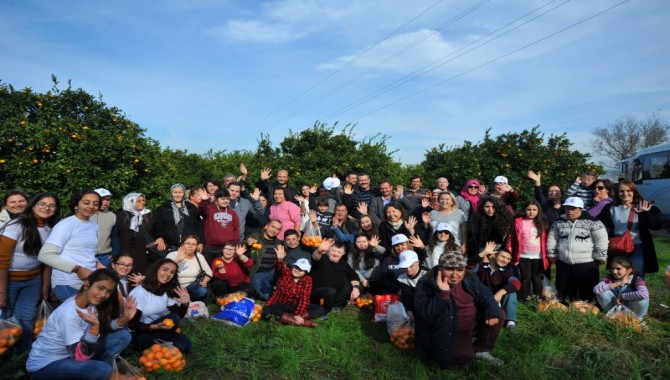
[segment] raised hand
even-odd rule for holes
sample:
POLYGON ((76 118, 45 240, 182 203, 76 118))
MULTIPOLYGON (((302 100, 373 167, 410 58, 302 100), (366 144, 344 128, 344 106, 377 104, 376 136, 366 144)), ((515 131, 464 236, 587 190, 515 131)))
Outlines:
POLYGON ((409 216, 409 217, 405 223, 404 223, 406 228, 411 231, 413 231, 414 228, 417 223, 418 222, 416 217, 412 215, 413 216, 409 216))
POLYGON ((325 253, 326 252, 334 245, 335 241, 335 240, 331 238, 327 238, 322 241, 322 243, 317 247, 317 251, 321 253, 325 253))
POLYGON ((317 193, 318 187, 317 185, 314 185, 310 187, 310 194, 314 194, 317 193))
POLYGON ((637 212, 646 212, 650 210, 651 209, 651 205, 648 201, 644 200, 641 200, 639 203, 637 208, 636 209, 637 212))
POLYGON ((527 177, 535 182, 535 186, 540 186, 541 184, 541 172, 539 171, 536 173, 531 170, 529 170, 527 174, 527 177))
POLYGON ((412 235, 408 238, 411 245, 413 247, 420 249, 425 248, 425 244, 423 242, 419 237, 412 235))
POLYGON ((296 195, 295 194, 294 199, 297 201, 302 204, 303 203, 305 202, 305 197, 304 197, 301 195, 296 195))
POLYGON ((398 199, 402 197, 404 193, 404 187, 401 185, 397 185, 396 189, 393 195, 394 200, 395 199, 398 199))
POLYGON ((123 312, 122 314, 125 319, 130 320, 135 316, 137 310, 137 306, 135 298, 132 296, 128 296, 125 301, 123 308, 123 312))
POLYGON ((426 208, 430 207, 431 203, 432 202, 428 199, 424 197, 421 201, 421 207, 426 208))
POLYGON ((272 169, 270 168, 263 168, 260 173, 260 177, 261 181, 265 181, 267 180, 271 177, 272 169))
POLYGON ((444 276, 443 270, 438 270, 437 276, 436 278, 436 282, 438 289, 444 292, 448 291, 450 290, 450 286, 445 275, 444 276))
POLYGON ((250 193, 250 197, 255 201, 257 201, 260 199, 261 191, 259 188, 255 188, 251 194, 250 193))
POLYGON ((131 282, 135 287, 140 286, 145 277, 139 273, 133 273, 128 275, 128 281, 131 282))
POLYGON ((317 223, 317 215, 315 210, 310 210, 309 215, 310 220, 313 224, 316 223, 317 223))
POLYGON ((178 263, 186 259, 185 246, 183 245, 179 247, 177 252, 176 259, 175 261, 178 263))
POLYGON ((246 250, 247 252, 247 248, 245 245, 241 244, 240 244, 236 246, 236 254, 239 258, 240 257, 245 254, 246 250))
POLYGON ((205 189, 198 189, 196 192, 196 196, 201 200, 208 200, 209 198, 209 196, 205 189))
POLYGON ((357 210, 360 214, 361 215, 368 215, 368 204, 365 202, 359 202, 358 207, 357 205, 357 210))
POLYGON ((277 258, 278 261, 283 261, 286 256, 286 252, 285 247, 281 244, 279 244, 275 246, 275 251, 277 258))
POLYGON ((186 304, 190 303, 190 296, 188 292, 184 287, 183 289, 180 285, 174 289, 174 291, 177 295, 177 297, 172 297, 181 304, 186 304))
POLYGON ((244 163, 240 163, 239 167, 239 171, 240 171, 242 177, 246 177, 248 175, 248 171, 247 168, 244 163))
POLYGON ((98 319, 96 310, 93 306, 89 306, 86 313, 83 312, 77 308, 75 310, 77 314, 81 319, 90 324, 92 328, 99 327, 100 324, 98 319))
POLYGON ((581 184, 582 181, 581 177, 577 177, 575 180, 576 183, 581 184))
POLYGON ((379 237, 376 235, 372 235, 370 238, 369 242, 369 246, 373 248, 373 249, 377 247, 379 245, 380 241, 379 237))

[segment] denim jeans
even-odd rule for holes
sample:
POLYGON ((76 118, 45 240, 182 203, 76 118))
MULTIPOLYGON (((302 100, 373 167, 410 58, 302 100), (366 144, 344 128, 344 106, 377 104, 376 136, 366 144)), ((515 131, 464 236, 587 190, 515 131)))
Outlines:
POLYGON ((67 379, 108 379, 112 371, 112 364, 116 355, 120 354, 130 343, 132 338, 130 332, 125 328, 123 328, 100 336, 97 343, 96 350, 93 356, 90 360, 79 362, 72 359, 64 359, 53 362, 39 370, 30 374, 30 379, 44 379, 48 380, 67 379))
POLYGON ((107 268, 111 268, 112 260, 112 256, 111 252, 107 254, 105 254, 97 255, 96 258, 99 262, 107 268))
MULTIPOLYGON (((646 315, 649 307, 649 298, 636 301, 625 301, 623 305, 629 308, 641 319, 646 315)), ((612 309, 616 304, 616 297, 615 293, 610 290, 600 294, 596 294, 596 298, 603 309, 606 312, 612 309)))
POLYGON ((262 272, 256 272, 252 278, 251 283, 254 289, 258 295, 262 300, 267 300, 270 296, 272 292, 272 280, 274 276, 274 268, 273 270, 262 272))
POLYGON ((69 298, 77 294, 78 291, 79 290, 67 285, 56 285, 52 290, 52 295, 56 297, 59 301, 63 302, 69 298))
POLYGON ((200 286, 200 284, 196 282, 193 282, 187 286, 186 289, 188 292, 192 300, 195 301, 202 300, 206 298, 208 292, 208 288, 206 287, 200 286))
POLYGON ((506 316, 505 321, 516 321, 517 298, 517 294, 515 291, 514 293, 510 293, 503 296, 501 300, 501 307, 505 312, 506 316))
POLYGON ((13 316, 17 320, 23 331, 19 340, 16 345, 18 352, 23 352, 29 349, 31 345, 33 326, 41 291, 41 275, 34 278, 22 281, 17 281, 9 280, 7 290, 7 299, 6 306, 1 310, 0 315, 1 319, 8 319, 13 316))

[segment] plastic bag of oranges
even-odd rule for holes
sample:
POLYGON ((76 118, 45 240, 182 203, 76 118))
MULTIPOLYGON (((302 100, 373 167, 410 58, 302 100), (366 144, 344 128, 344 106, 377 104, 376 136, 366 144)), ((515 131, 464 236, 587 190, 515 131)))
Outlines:
POLYGON ((13 320, 0 320, 0 356, 4 355, 7 350, 15 344, 18 340, 23 331, 22 329, 18 324, 13 322, 13 320))
POLYGON ((323 240, 318 226, 316 227, 309 223, 306 228, 304 232, 301 240, 303 245, 313 248, 317 248, 321 244, 323 240))
POLYGON ((112 373, 110 379, 113 380, 146 380, 146 377, 142 373, 140 369, 132 365, 127 361, 118 354, 112 364, 112 373))
POLYGON ((36 339, 39 334, 42 330, 46 324, 48 317, 52 314, 53 310, 52 306, 46 301, 42 300, 37 310, 36 318, 34 322, 33 339, 36 339))
POLYGON ((642 331, 643 328, 637 315, 629 308, 623 305, 617 305, 608 311, 609 312, 605 315, 605 319, 616 324, 624 327, 628 327, 636 331, 642 331))
POLYGON ((405 349, 410 350, 415 348, 414 333, 414 327, 409 325, 397 328, 391 333, 390 337, 392 344, 401 349, 405 349))
POLYGON ((186 364, 186 361, 181 351, 170 342, 159 342, 161 343, 156 343, 149 348, 145 349, 139 359, 139 362, 144 370, 148 372, 152 372, 161 369, 168 371, 182 371, 186 364))

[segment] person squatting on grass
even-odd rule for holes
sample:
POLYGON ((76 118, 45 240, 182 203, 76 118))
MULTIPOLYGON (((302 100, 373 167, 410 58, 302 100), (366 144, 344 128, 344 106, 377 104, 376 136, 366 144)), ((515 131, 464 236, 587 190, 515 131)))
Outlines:
POLYGON ((636 270, 628 258, 619 256, 611 260, 610 269, 610 274, 594 287, 594 292, 601 307, 605 313, 617 305, 623 305, 629 308, 641 319, 646 315, 649 307, 649 291, 643 278, 638 275, 636 270))
POLYGON ((134 332, 134 340, 137 347, 140 351, 152 346, 156 339, 171 342, 185 354, 191 352, 191 343, 189 339, 176 331, 185 315, 191 299, 187 290, 179 286, 177 276, 178 264, 172 260, 165 258, 154 262, 147 272, 142 284, 131 291, 129 295, 136 299, 137 307, 137 312, 128 325, 134 332), (165 321, 169 318, 172 323, 165 321))
POLYGON ((263 310, 263 318, 268 319, 274 316, 283 324, 294 325, 306 327, 314 327, 316 326, 313 320, 325 314, 324 308, 318 304, 310 303, 310 296, 312 292, 312 278, 307 274, 311 271, 311 266, 308 260, 304 258, 299 259, 289 267, 285 261, 286 251, 284 247, 280 245, 276 247, 277 259, 275 265, 275 269, 279 276, 276 288, 266 303, 263 310))
POLYGON ((455 364, 460 365, 468 364, 476 358, 499 366, 503 362, 490 354, 494 347, 504 319, 504 313, 498 305, 488 288, 473 274, 466 271, 466 258, 459 252, 447 252, 442 255, 437 266, 429 271, 417 284, 415 292, 415 338, 416 348, 419 354, 437 363, 440 367, 447 368, 455 364))
POLYGON ((347 264, 346 259, 342 260, 347 252, 345 243, 329 239, 325 239, 314 252, 312 256, 312 270, 313 288, 311 296, 312 303, 322 304, 328 313, 333 307, 344 307, 348 301, 352 301, 359 297, 364 290, 355 271, 347 264))
POLYGON ((136 303, 133 297, 129 297, 121 310, 117 293, 119 278, 113 270, 104 268, 94 271, 85 280, 76 295, 64 301, 50 316, 43 330, 38 336, 31 349, 26 367, 31 379, 63 380, 76 379, 108 379, 112 371, 112 365, 116 355, 120 354, 131 341, 131 333, 123 326, 136 315, 136 303))

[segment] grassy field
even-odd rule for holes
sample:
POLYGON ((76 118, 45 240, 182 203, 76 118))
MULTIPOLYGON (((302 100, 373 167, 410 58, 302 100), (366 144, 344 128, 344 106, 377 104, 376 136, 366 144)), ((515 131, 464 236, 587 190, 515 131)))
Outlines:
MULTIPOLYGON (((230 327, 213 320, 189 320, 183 329, 193 342, 194 349, 183 372, 150 374, 149 378, 172 379, 375 379, 449 379, 454 378, 491 379, 640 379, 670 379, 670 310, 659 305, 670 305, 670 291, 664 287, 662 272, 647 277, 651 298, 647 331, 640 333, 602 321, 602 316, 583 316, 573 312, 554 311, 547 313, 538 313, 534 304, 519 305, 517 330, 502 332, 493 354, 506 362, 501 368, 476 362, 468 367, 443 370, 423 361, 411 351, 400 350, 391 345, 385 325, 371 323, 372 312, 350 306, 342 311, 331 313, 328 321, 319 321, 317 329, 283 326, 268 322, 247 325, 243 328, 230 327)), ((22 358, 15 358, 0 371, 0 377, 22 378, 22 358)), ((670 238, 660 237, 655 240, 662 268, 670 262, 670 238)), ((123 356, 136 363, 139 353, 128 350, 123 356)))

